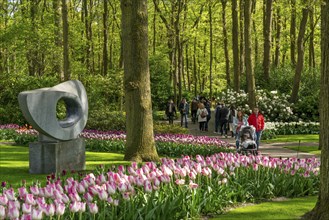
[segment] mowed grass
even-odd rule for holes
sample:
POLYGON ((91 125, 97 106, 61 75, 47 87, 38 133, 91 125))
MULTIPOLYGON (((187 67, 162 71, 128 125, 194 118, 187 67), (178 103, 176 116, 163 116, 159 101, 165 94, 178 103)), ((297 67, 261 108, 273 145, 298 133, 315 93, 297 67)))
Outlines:
POLYGON ((313 142, 318 143, 319 141, 319 135, 317 134, 302 134, 300 135, 278 135, 276 138, 268 140, 264 140, 265 143, 282 143, 297 142, 301 141, 302 142, 313 142))
MULTIPOLYGON (((41 182, 45 182, 47 175, 43 174, 39 175, 31 174, 29 172, 29 156, 28 147, 19 146, 15 145, 8 145, 0 144, 0 182, 4 181, 13 186, 19 186, 24 179, 28 185, 37 180, 41 182)), ((108 167, 115 164, 129 164, 129 161, 123 161, 124 154, 108 153, 90 152, 86 152, 86 172, 90 172, 94 170, 101 165, 108 167)))
POLYGON ((288 147, 283 147, 285 148, 301 152, 304 152, 317 155, 321 155, 321 150, 318 150, 318 146, 286 146, 288 147))
POLYGON ((259 204, 246 206, 237 208, 226 213, 218 216, 216 218, 212 218, 212 220, 223 219, 236 219, 247 220, 264 219, 268 220, 285 219, 298 219, 306 213, 312 210, 316 204, 317 198, 316 196, 308 196, 310 197, 305 197, 283 200, 285 201, 278 201, 266 202, 259 204))

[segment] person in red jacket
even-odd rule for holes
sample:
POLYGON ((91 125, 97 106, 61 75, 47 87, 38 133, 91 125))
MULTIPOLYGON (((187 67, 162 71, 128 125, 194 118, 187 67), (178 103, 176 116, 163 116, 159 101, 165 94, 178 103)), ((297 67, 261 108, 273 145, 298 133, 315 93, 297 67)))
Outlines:
POLYGON ((253 113, 249 116, 248 121, 248 122, 250 126, 254 126, 256 130, 256 138, 257 150, 259 149, 259 145, 262 133, 262 132, 264 129, 265 124, 264 120, 264 116, 259 112, 259 108, 258 107, 254 107, 253 109, 253 113))

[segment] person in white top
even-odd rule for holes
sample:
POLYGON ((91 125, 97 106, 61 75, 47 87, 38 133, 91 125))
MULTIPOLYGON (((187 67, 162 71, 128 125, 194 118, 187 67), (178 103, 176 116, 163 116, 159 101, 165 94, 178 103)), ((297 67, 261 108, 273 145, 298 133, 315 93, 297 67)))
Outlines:
POLYGON ((197 111, 197 115, 199 124, 199 127, 200 131, 205 131, 205 125, 207 121, 207 118, 208 112, 203 103, 201 103, 200 102, 199 107, 197 111))

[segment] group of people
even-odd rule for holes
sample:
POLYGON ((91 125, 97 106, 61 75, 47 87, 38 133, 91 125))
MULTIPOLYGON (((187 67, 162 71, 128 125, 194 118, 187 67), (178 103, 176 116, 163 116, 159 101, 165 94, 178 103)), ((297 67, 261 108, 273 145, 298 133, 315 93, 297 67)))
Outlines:
MULTIPOLYGON (((215 133, 219 134, 227 138, 229 131, 231 131, 231 136, 235 137, 237 149, 239 148, 240 142, 240 131, 243 126, 254 126, 256 133, 256 140, 257 150, 259 149, 259 145, 261 137, 265 125, 264 117, 260 112, 258 107, 254 107, 252 112, 249 116, 245 116, 244 112, 240 110, 237 111, 234 106, 227 107, 222 101, 216 105, 214 116, 215 114, 215 133)), ((211 102, 204 97, 198 98, 200 99, 194 98, 191 103, 191 109, 192 123, 198 122, 200 131, 208 131, 208 124, 211 117, 211 102)), ((188 128, 188 115, 190 110, 190 106, 184 97, 180 103, 178 107, 181 117, 181 126, 187 128, 188 128)), ((173 120, 177 110, 175 105, 173 101, 169 99, 166 109, 166 114, 168 118, 170 124, 173 124, 173 120)))

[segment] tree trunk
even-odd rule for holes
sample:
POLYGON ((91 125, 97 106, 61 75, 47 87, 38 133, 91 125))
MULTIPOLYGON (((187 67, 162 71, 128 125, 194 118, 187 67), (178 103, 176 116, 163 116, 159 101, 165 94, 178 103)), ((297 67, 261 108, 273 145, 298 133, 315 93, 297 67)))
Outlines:
MULTIPOLYGON (((209 38, 210 42, 209 47, 209 87, 210 91, 209 95, 210 99, 213 95, 213 90, 212 86, 213 82, 213 75, 212 71, 213 65, 213 28, 212 11, 212 4, 210 1, 209 6, 209 38)), ((226 44, 227 42, 227 36, 225 40, 225 35, 224 37, 224 45, 226 40, 226 44)))
POLYGON ((298 97, 298 93, 300 85, 302 70, 303 72, 304 58, 304 39, 306 28, 309 10, 305 2, 307 0, 304 0, 304 7, 302 10, 302 19, 300 24, 297 42, 297 47, 298 51, 297 58, 297 63, 295 71, 294 82, 290 99, 290 102, 295 103, 297 102, 298 97))
POLYGON ((321 7, 321 76, 320 99, 320 137, 321 155, 320 178, 320 189, 318 199, 315 208, 311 211, 311 215, 306 219, 315 220, 325 220, 329 219, 329 211, 328 207, 329 201, 329 140, 329 78, 329 0, 325 0, 321 7))
MULTIPOLYGON (((245 49, 244 32, 244 6, 245 2, 242 0, 240 0, 239 9, 240 7, 240 18, 239 22, 240 34, 240 52, 239 50, 240 55, 239 59, 240 63, 239 65, 240 77, 243 76, 245 76, 247 82, 248 82, 247 74, 245 74, 245 49)), ((247 87, 248 87, 248 83, 247 83, 247 87)), ((248 88, 246 89, 248 90, 248 88)))
POLYGON ((296 36, 296 0, 291 0, 291 16, 290 33, 290 55, 291 63, 294 67, 296 64, 295 54, 296 36))
POLYGON ((277 68, 279 66, 280 54, 280 45, 281 29, 281 16, 280 7, 281 6, 277 5, 276 16, 276 21, 277 19, 276 26, 276 38, 275 43, 276 41, 275 50, 275 56, 274 63, 277 68))
POLYGON ((259 53, 258 49, 259 45, 258 40, 258 36, 257 32, 256 23, 254 18, 256 14, 256 7, 257 1, 255 0, 253 0, 252 7, 252 15, 253 17, 252 22, 252 26, 254 34, 255 40, 255 59, 254 61, 255 65, 258 65, 258 57, 259 53))
POLYGON ((234 79, 234 89, 237 93, 240 89, 240 77, 239 58, 239 43, 238 39, 239 35, 238 30, 239 30, 238 21, 238 11, 237 0, 232 0, 232 39, 233 55, 233 59, 234 79))
POLYGON ((65 81, 70 80, 71 77, 70 72, 69 50, 69 36, 68 38, 69 32, 68 13, 67 9, 67 5, 66 0, 62 0, 62 13, 63 31, 63 63, 64 79, 65 81))
POLYGON ((309 16, 310 20, 309 24, 310 28, 309 46, 309 68, 313 69, 314 67, 315 69, 315 59, 314 42, 314 7, 312 7, 309 12, 309 16))
POLYGON ((194 90, 194 96, 197 97, 197 88, 198 82, 197 73, 197 69, 196 54, 196 46, 197 42, 196 41, 196 37, 194 37, 194 44, 193 59, 193 74, 194 90))
POLYGON ((104 76, 106 76, 108 72, 108 6, 107 1, 104 1, 103 4, 104 8, 103 17, 103 59, 103 63, 102 72, 104 76))
POLYGON ((228 39, 227 35, 226 18, 226 10, 227 0, 221 0, 222 6, 222 13, 223 31, 223 37, 224 45, 225 63, 225 69, 226 75, 227 87, 229 87, 231 86, 230 73, 229 56, 228 49, 228 39))
POLYGON ((271 54, 271 41, 272 13, 272 6, 273 0, 266 0, 265 9, 266 12, 264 18, 265 18, 264 27, 264 55, 263 63, 264 79, 267 81, 265 82, 269 82, 270 78, 270 74, 271 54))
POLYGON ((153 51, 153 56, 155 55, 156 51, 156 22, 157 14, 156 14, 157 12, 155 8, 154 7, 153 22, 153 28, 152 26, 153 32, 153 39, 152 43, 153 49, 152 47, 153 51))
POLYGON ((188 44, 186 44, 185 51, 185 65, 187 77, 187 81, 188 91, 191 92, 191 80, 189 66, 190 64, 189 63, 188 44))
POLYGON ((148 57, 148 27, 147 0, 121 0, 122 20, 122 38, 123 42, 124 74, 125 101, 126 117, 126 127, 127 131, 125 160, 140 162, 143 161, 159 161, 155 146, 153 130, 152 105, 151 101, 150 80, 148 57))
POLYGON ((251 16, 252 0, 245 0, 244 4, 244 30, 245 50, 245 59, 246 71, 248 82, 247 80, 248 88, 248 99, 249 107, 252 108, 256 106, 255 79, 252 61, 252 50, 251 29, 251 24, 252 20, 251 16))
POLYGON ((62 60, 59 52, 62 51, 62 46, 63 48, 62 41, 62 36, 60 22, 61 24, 60 7, 60 1, 58 0, 53 0, 54 21, 54 41, 55 47, 53 61, 54 65, 53 70, 58 76, 60 81, 63 81, 64 79, 64 75, 62 67, 62 60))

